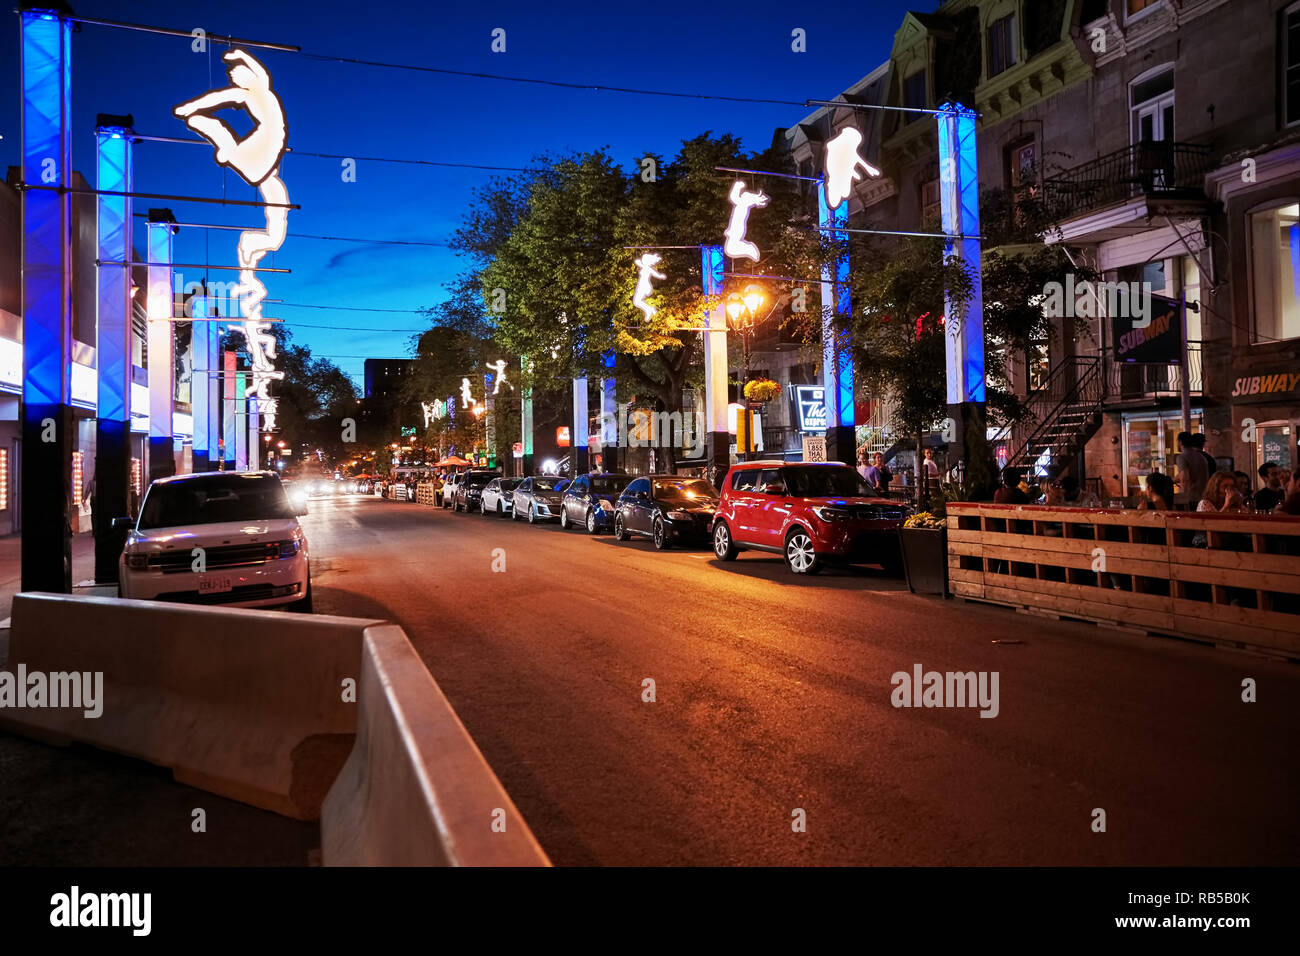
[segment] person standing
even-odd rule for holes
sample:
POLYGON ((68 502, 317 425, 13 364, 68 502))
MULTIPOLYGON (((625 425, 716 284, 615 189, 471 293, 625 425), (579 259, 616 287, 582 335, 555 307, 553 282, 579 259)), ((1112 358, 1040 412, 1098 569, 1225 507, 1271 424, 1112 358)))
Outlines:
POLYGON ((876 488, 878 493, 883 496, 888 494, 890 482, 894 476, 885 463, 883 453, 877 452, 872 457, 872 464, 866 466, 865 470, 859 469, 867 480, 876 488))
POLYGON ((922 463, 922 474, 925 484, 923 489, 927 498, 932 495, 937 488, 940 475, 939 465, 934 459, 933 449, 926 447, 923 453, 924 457, 922 463))
POLYGON ((1203 496, 1210 476, 1210 469, 1207 463, 1207 455, 1196 447, 1195 437, 1187 432, 1180 432, 1177 437, 1179 452, 1175 460, 1180 502, 1190 509, 1196 508, 1203 496))

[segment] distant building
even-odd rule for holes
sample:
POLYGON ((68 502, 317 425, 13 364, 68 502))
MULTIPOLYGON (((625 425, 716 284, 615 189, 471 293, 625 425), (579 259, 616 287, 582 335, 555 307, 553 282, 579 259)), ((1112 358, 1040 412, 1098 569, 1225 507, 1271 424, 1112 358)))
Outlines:
POLYGON ((381 359, 369 358, 364 360, 364 399, 395 400, 403 380, 414 364, 415 359, 381 359))

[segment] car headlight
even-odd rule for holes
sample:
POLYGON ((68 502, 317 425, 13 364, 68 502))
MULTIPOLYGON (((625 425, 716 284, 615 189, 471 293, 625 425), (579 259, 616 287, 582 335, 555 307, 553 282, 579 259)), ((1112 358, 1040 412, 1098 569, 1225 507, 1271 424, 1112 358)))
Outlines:
POLYGON ((604 511, 614 511, 613 506, 611 502, 605 499, 599 499, 599 505, 600 509, 604 511))
POLYGON ((833 507, 822 506, 812 508, 812 511, 821 519, 828 522, 848 519, 852 516, 847 510, 833 507))
POLYGON ((667 517, 672 520, 681 521, 689 521, 692 517, 689 512, 678 510, 667 512, 667 517))
POLYGON ((148 555, 144 552, 138 552, 126 551, 125 558, 127 568, 133 570, 146 570, 148 566, 148 555))
POLYGON ((296 536, 294 538, 278 542, 280 558, 290 558, 297 554, 301 549, 302 542, 300 537, 296 536))

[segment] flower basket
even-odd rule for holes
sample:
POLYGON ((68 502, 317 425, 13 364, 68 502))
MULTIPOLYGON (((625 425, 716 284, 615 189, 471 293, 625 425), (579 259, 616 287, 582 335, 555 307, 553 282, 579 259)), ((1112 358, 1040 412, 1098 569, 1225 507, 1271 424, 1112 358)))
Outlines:
POLYGON ((779 383, 770 379, 755 379, 745 383, 743 391, 744 397, 753 402, 766 403, 780 396, 782 390, 779 383))

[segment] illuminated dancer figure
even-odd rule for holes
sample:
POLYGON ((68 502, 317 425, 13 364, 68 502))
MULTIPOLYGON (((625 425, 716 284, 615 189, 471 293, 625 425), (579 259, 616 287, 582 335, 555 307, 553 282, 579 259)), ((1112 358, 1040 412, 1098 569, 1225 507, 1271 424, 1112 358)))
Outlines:
POLYGON ((655 266, 662 260, 659 254, 646 253, 634 261, 639 270, 639 274, 633 297, 633 305, 643 312, 645 321, 650 321, 657 311, 656 307, 648 303, 646 299, 653 291, 651 283, 652 277, 661 280, 666 279, 666 275, 656 271, 655 266))
POLYGON ((724 233, 726 240, 724 247, 725 254, 733 258, 747 258, 757 262, 760 257, 759 250, 753 242, 746 239, 748 217, 753 208, 762 208, 768 205, 769 197, 760 191, 756 193, 747 191, 745 183, 737 180, 733 185, 729 197, 733 209, 728 225, 724 233))
POLYGON ((824 165, 826 203, 831 210, 836 210, 851 193, 853 182, 861 179, 858 166, 871 177, 881 177, 881 172, 858 153, 858 149, 862 142, 862 134, 856 128, 848 127, 826 144, 824 165))
POLYGON ((287 147, 287 125, 281 100, 273 90, 270 75, 258 60, 243 50, 232 49, 223 56, 232 86, 210 92, 172 109, 193 130, 214 145, 216 163, 234 169, 247 183, 258 188, 264 203, 266 229, 242 231, 237 250, 240 273, 240 295, 243 303, 244 331, 254 372, 245 397, 256 395, 266 431, 275 429, 277 401, 269 395, 269 381, 282 379, 285 373, 275 370, 272 361, 276 356, 276 341, 262 317, 262 303, 268 293, 254 270, 265 254, 279 249, 287 234, 288 194, 279 174, 279 166, 287 147), (231 107, 243 108, 254 122, 254 129, 240 141, 228 123, 210 114, 231 107))

